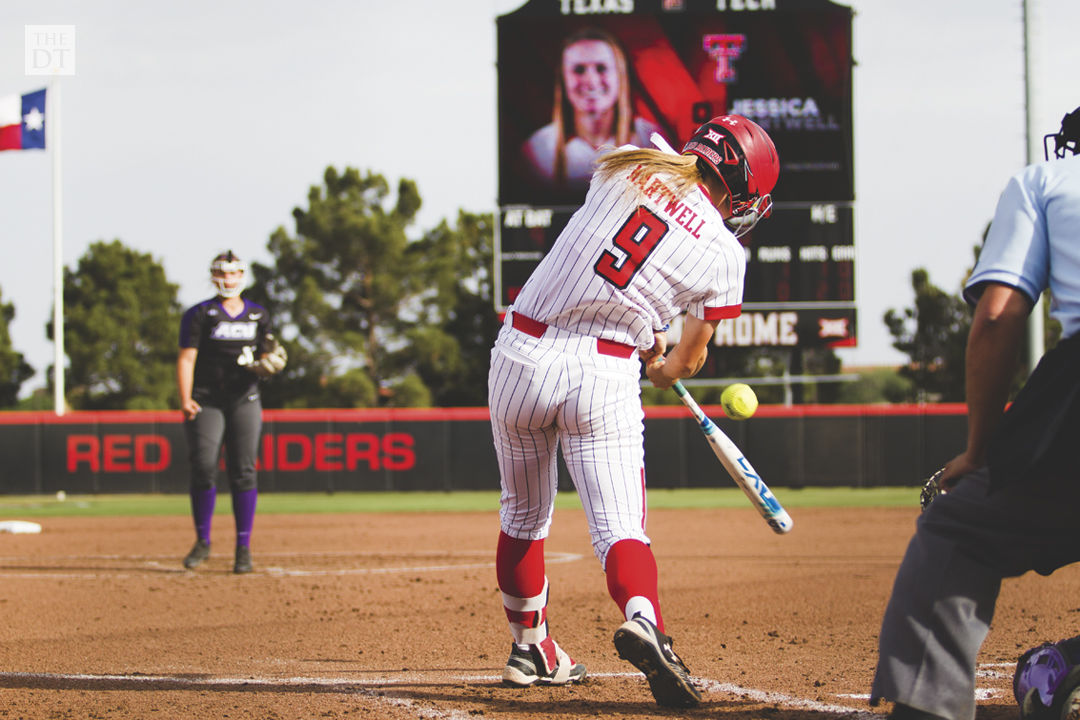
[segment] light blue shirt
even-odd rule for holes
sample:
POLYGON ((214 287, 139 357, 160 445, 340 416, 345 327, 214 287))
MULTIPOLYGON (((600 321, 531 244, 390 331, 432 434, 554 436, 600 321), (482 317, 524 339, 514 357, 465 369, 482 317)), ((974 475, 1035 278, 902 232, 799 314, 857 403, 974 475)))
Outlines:
POLYGON ((1080 331, 1080 155, 1031 165, 1011 178, 1000 197, 990 229, 977 264, 964 289, 964 298, 974 306, 987 282, 999 283, 1019 289, 1034 302, 1048 286, 1052 295, 1051 316, 1062 323, 1064 338, 1080 331))

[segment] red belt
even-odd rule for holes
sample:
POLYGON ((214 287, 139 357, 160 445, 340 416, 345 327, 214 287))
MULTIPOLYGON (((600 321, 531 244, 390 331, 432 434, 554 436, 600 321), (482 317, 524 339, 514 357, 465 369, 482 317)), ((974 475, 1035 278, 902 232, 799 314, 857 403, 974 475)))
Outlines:
MULTIPOLYGON (((542 337, 549 326, 546 324, 512 311, 512 327, 517 330, 536 338, 542 337)), ((596 339, 597 353, 605 355, 624 358, 630 358, 636 350, 635 346, 604 339, 596 339)))

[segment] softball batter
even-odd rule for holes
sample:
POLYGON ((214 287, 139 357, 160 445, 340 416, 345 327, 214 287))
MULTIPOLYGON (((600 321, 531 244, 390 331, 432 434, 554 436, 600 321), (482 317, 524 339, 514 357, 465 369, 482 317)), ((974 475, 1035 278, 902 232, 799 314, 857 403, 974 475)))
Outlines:
POLYGON ((730 227, 740 236, 768 213, 780 163, 772 141, 758 125, 740 115, 718 116, 699 128, 680 155, 625 146, 600 158, 586 199, 511 305, 493 350, 489 378, 489 402, 502 488, 496 571, 513 642, 502 680, 513 686, 574 683, 587 673, 548 634, 544 541, 549 531, 557 485, 557 448, 559 444, 585 510, 594 551, 606 573, 608 591, 626 619, 613 638, 619 654, 645 673, 658 704, 686 708, 701 701, 684 664, 671 648, 660 610, 656 564, 645 529, 646 506, 639 355, 646 363, 646 374, 661 389, 700 370, 717 323, 740 314, 746 254, 730 227), (680 342, 665 358, 667 326, 685 310, 686 316, 680 342))

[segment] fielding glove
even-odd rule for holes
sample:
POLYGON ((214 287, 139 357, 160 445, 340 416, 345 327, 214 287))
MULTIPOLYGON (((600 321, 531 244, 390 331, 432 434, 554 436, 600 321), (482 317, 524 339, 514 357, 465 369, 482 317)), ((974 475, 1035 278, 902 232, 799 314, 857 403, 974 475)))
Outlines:
POLYGON ((287 352, 274 335, 268 334, 263 343, 263 351, 255 361, 250 364, 250 368, 259 378, 268 378, 278 373, 285 368, 287 361, 287 352))

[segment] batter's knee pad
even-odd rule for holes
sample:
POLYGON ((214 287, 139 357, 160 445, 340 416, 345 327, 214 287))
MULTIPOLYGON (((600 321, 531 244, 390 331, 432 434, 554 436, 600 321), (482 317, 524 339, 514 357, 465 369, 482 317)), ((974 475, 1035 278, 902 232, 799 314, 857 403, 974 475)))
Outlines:
POLYGON ((1014 696, 1019 705, 1022 720, 1080 720, 1080 636, 1052 643, 1046 643, 1026 651, 1018 661, 1013 681, 1014 696))

